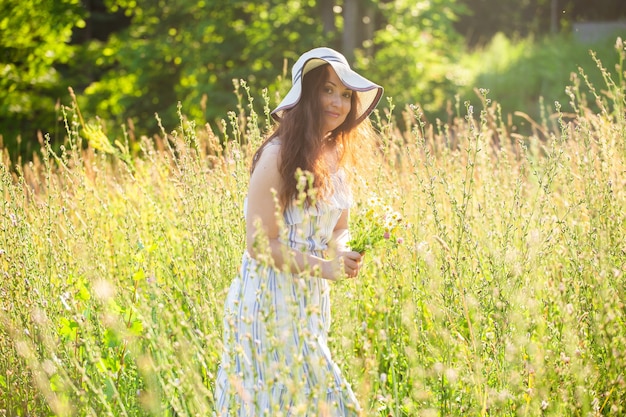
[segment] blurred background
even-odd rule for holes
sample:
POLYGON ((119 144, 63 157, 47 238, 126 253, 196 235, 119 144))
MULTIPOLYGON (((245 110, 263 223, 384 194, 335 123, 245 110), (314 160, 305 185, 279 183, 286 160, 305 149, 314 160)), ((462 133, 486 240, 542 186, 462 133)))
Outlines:
MULTIPOLYGON (((616 37, 626 35, 626 0, 301 0, 273 0, 267 1, 215 0, 0 0, 0 137, 2 146, 12 159, 27 158, 39 147, 39 139, 48 134, 52 143, 62 143, 66 135, 63 106, 73 105, 67 87, 75 90, 82 113, 87 120, 96 120, 111 138, 159 134, 157 113, 167 131, 178 128, 181 114, 200 125, 207 123, 216 128, 229 112, 248 104, 235 94, 234 80, 245 80, 256 112, 263 115, 264 93, 273 107, 289 87, 291 66, 301 53, 316 46, 329 45, 344 53, 356 69, 383 85, 398 116, 409 104, 420 106, 428 123, 447 122, 464 111, 464 102, 481 103, 476 88, 486 89, 488 98, 500 105, 503 119, 523 123, 554 111, 554 101, 559 101, 567 112, 568 99, 564 88, 574 81, 571 74, 588 74, 590 84, 603 79, 589 51, 593 50, 610 73, 619 59, 615 49, 616 37)), ((383 100, 381 109, 389 108, 389 101, 383 100)))

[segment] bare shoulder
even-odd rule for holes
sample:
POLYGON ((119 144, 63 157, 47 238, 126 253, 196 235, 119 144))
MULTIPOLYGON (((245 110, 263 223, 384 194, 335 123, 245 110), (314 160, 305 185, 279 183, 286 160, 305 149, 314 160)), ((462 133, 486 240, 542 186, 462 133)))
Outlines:
POLYGON ((279 142, 275 140, 267 143, 263 148, 259 156, 255 168, 255 172, 258 168, 267 169, 269 165, 277 165, 279 161, 281 147, 279 142))
POLYGON ((268 151, 274 153, 279 153, 281 148, 281 143, 279 139, 275 138, 266 144, 264 151, 264 152, 268 151))
POLYGON ((280 184, 279 164, 280 154, 280 142, 272 141, 267 144, 262 151, 256 163, 250 179, 250 187, 249 194, 253 194, 271 189, 278 189, 280 184))
POLYGON ((266 144, 263 152, 268 151, 276 153, 280 152, 281 146, 281 142, 279 138, 274 138, 266 144))

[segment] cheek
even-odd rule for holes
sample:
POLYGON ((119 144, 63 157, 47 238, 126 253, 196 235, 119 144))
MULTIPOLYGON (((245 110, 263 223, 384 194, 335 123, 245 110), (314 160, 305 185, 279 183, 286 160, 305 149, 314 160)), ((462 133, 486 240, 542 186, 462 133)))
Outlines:
POLYGON ((344 109, 346 113, 346 114, 350 112, 352 106, 352 102, 351 99, 345 99, 344 102, 344 109))

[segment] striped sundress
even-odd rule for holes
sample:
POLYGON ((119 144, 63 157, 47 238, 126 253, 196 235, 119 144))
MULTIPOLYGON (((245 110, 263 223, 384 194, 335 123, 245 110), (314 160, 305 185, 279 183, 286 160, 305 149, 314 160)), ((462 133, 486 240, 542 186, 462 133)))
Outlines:
MULTIPOLYGON (((329 416, 338 417, 359 415, 359 406, 354 394, 331 357, 327 344, 327 336, 330 324, 329 281, 319 278, 282 272, 255 259, 245 252, 240 273, 231 283, 224 309, 224 350, 217 377, 215 390, 216 416, 260 417, 265 416, 329 416)), ((336 174, 332 177, 335 191, 332 198, 305 209, 292 206, 283 213, 284 227, 281 242, 289 247, 321 256, 327 248, 334 228, 343 210, 350 206, 350 194, 340 175, 336 174)))

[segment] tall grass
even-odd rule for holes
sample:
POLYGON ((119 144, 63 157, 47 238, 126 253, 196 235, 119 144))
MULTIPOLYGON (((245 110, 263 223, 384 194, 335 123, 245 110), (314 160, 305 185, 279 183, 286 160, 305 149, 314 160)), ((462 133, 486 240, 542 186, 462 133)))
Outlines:
MULTIPOLYGON (((581 72, 568 90, 572 111, 565 113, 560 103, 545 108, 546 116, 535 124, 535 134, 524 137, 511 132, 485 91, 478 104, 459 103, 459 116, 450 124, 424 124, 419 108, 408 108, 401 123, 387 116, 389 108, 376 114, 375 123, 380 131, 380 152, 356 188, 356 199, 364 202, 373 190, 402 213, 407 225, 403 244, 367 254, 361 278, 333 284, 333 319, 330 347, 368 415, 419 416, 478 415, 511 416, 618 415, 626 413, 626 310, 624 306, 626 275, 626 145, 624 45, 618 40, 620 66, 614 71, 599 67, 606 85, 592 86, 581 72), (592 101, 601 111, 589 110, 592 101)), ((269 123, 267 108, 262 120, 247 105, 246 84, 239 87, 241 106, 224 121, 218 133, 186 122, 157 138, 140 138, 137 151, 131 151, 128 137, 112 143, 97 126, 84 121, 76 105, 66 109, 68 142, 57 154, 42 141, 42 158, 12 169, 6 161, 0 165, 1 191, 4 196, 0 221, 0 415, 115 416, 211 415, 213 382, 221 352, 222 308, 226 290, 239 268, 244 237, 242 204, 247 185, 249 160, 269 123)))

